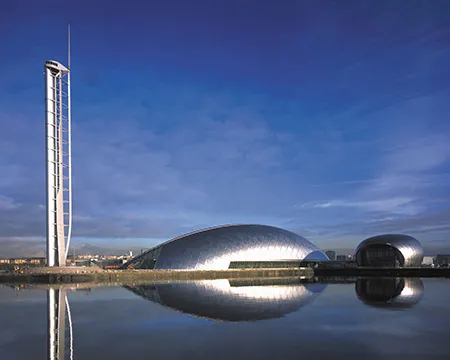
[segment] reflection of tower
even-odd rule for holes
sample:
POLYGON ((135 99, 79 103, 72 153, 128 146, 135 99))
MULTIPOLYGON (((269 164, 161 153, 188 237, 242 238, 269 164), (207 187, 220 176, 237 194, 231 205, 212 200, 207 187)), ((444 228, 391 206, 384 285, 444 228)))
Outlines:
POLYGON ((66 309, 67 309, 69 332, 70 340, 69 338, 70 359, 73 360, 73 346, 72 325, 70 308, 66 291, 65 289, 48 289, 48 360, 65 360, 65 327, 66 309))
MULTIPOLYGON (((56 61, 46 61, 45 68, 46 147, 46 180, 47 184, 46 193, 47 199, 46 203, 47 209, 47 266, 65 266, 70 241, 72 221, 71 168, 71 124, 70 91, 70 49, 69 51, 68 68, 56 61)), ((70 48, 70 31, 69 33, 69 50, 70 48)))

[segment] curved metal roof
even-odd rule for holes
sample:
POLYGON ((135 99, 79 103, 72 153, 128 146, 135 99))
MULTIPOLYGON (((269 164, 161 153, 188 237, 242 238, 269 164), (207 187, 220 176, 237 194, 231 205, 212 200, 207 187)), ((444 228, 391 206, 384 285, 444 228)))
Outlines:
POLYGON ((359 251, 370 246, 377 245, 387 245, 391 246, 395 248, 401 253, 404 258, 404 262, 403 266, 418 266, 422 263, 423 257, 423 249, 419 241, 413 237, 408 235, 402 234, 385 234, 383 235, 379 235, 368 238, 361 242, 356 249, 355 254, 357 255, 359 251))
POLYGON ((68 72, 69 70, 68 68, 63 65, 59 62, 54 60, 47 60, 45 63, 45 67, 56 71, 61 71, 68 72))
POLYGON ((124 267, 133 266, 137 269, 153 268, 158 269, 203 270, 224 270, 228 268, 231 261, 269 261, 292 260, 329 260, 327 256, 309 241, 297 234, 272 226, 252 224, 225 225, 204 229, 174 238, 151 249, 129 261, 124 267), (153 258, 151 266, 145 258, 153 258))

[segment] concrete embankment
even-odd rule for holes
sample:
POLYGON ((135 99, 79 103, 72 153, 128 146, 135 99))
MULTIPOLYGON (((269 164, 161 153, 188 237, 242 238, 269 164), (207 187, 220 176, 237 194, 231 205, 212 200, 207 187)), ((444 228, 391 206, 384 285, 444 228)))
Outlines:
POLYGON ((321 277, 333 276, 334 277, 450 277, 450 268, 370 268, 366 267, 346 268, 327 268, 318 266, 320 267, 314 269, 314 275, 321 277))
POLYGON ((309 267, 301 268, 259 269, 233 269, 221 271, 188 271, 166 270, 104 270, 97 268, 77 268, 73 267, 61 268, 31 268, 14 272, 0 273, 0 283, 68 284, 99 283, 133 283, 140 282, 179 281, 222 279, 241 279, 264 278, 297 277, 311 278, 315 277, 321 279, 338 279, 338 282, 352 282, 359 277, 445 277, 450 278, 450 268, 328 268, 320 266, 314 269, 309 267))
POLYGON ((109 270, 105 271, 98 269, 83 268, 79 269, 69 268, 34 268, 22 272, 6 273, 0 274, 0 283, 38 283, 47 284, 70 283, 85 283, 89 282, 98 283, 106 283, 110 282, 121 283, 167 281, 181 281, 198 280, 221 279, 258 278, 271 277, 312 277, 314 273, 311 268, 284 269, 251 269, 235 270, 213 271, 187 271, 165 270, 109 270))

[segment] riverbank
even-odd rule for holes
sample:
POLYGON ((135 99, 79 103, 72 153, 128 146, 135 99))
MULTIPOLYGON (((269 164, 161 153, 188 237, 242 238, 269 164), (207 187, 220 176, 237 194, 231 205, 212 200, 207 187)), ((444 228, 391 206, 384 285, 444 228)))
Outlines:
POLYGON ((216 271, 190 271, 168 270, 105 270, 99 269, 66 267, 68 268, 32 268, 22 271, 6 273, 0 274, 0 283, 35 283, 48 284, 71 283, 127 283, 140 282, 202 280, 223 279, 258 278, 263 278, 268 277, 272 278, 285 277, 304 277, 308 278, 313 277, 314 273, 311 268, 283 269, 247 269, 216 271))
POLYGON ((450 268, 426 268, 422 267, 414 268, 369 268, 365 267, 345 268, 328 268, 318 266, 320 267, 314 269, 314 275, 319 277, 323 276, 342 277, 437 277, 450 278, 450 268))
POLYGON ((450 268, 332 268, 318 266, 317 267, 254 269, 232 269, 220 271, 193 271, 171 270, 105 270, 98 268, 79 267, 53 268, 44 267, 23 269, 18 271, 0 273, 0 283, 31 284, 71 284, 94 283, 125 283, 171 281, 208 280, 219 279, 238 279, 296 277, 310 278, 314 277, 333 278, 384 277, 433 277, 450 278, 450 268))

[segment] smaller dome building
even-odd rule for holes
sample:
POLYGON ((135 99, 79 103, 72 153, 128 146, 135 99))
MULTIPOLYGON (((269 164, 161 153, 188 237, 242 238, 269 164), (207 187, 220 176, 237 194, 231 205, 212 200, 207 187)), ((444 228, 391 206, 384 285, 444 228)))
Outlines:
POLYGON ((356 250, 355 257, 357 265, 367 267, 412 267, 421 265, 423 258, 423 249, 419 241, 411 236, 400 234, 387 234, 371 237, 366 239, 359 244, 356 250))

